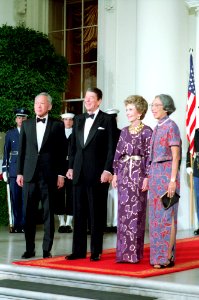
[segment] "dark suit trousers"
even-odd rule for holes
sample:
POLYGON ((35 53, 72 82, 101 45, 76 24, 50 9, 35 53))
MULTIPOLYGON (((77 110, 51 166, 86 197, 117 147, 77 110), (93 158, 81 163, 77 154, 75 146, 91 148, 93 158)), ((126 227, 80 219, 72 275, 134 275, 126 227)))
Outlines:
POLYGON ((104 212, 106 211, 107 196, 109 184, 105 183, 98 183, 91 186, 87 186, 85 182, 82 182, 74 186, 74 194, 73 192, 74 200, 74 211, 73 209, 74 217, 74 222, 73 245, 73 253, 77 255, 82 256, 86 255, 87 249, 87 225, 88 217, 90 218, 91 228, 91 240, 90 249, 91 253, 98 254, 102 254, 103 244, 103 237, 104 225, 106 216, 104 212))
POLYGON ((24 190, 25 212, 26 212, 25 217, 25 231, 26 247, 26 251, 32 252, 35 248, 36 221, 36 213, 37 215, 39 201, 41 200, 42 205, 43 209, 44 233, 43 242, 43 251, 50 251, 52 247, 54 235, 54 210, 53 203, 54 189, 55 185, 51 183, 45 181, 41 171, 37 171, 37 173, 32 182, 24 182, 24 190))

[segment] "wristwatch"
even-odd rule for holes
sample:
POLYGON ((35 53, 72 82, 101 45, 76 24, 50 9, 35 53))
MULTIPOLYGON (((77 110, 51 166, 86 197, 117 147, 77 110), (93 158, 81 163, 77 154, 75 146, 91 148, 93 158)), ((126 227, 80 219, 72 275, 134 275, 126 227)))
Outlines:
POLYGON ((171 182, 176 182, 176 179, 175 178, 171 178, 170 181, 171 182))

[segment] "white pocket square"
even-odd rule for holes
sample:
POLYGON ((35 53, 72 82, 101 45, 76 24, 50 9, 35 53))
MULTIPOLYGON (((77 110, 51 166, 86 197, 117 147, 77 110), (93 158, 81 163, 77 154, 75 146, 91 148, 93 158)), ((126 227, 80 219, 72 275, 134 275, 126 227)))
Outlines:
POLYGON ((98 130, 104 130, 106 129, 102 127, 98 127, 98 130))

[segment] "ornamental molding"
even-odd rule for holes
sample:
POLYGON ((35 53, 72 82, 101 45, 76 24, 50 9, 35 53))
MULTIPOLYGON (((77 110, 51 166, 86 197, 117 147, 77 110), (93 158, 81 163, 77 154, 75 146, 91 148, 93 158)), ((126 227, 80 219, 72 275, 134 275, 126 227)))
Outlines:
POLYGON ((15 11, 14 9, 15 13, 15 17, 16 23, 17 25, 21 24, 25 25, 26 21, 27 7, 27 0, 15 0, 14 5, 15 11))
POLYGON ((185 2, 189 8, 197 8, 195 9, 199 8, 199 0, 186 0, 185 2))
POLYGON ((115 0, 105 0, 105 8, 107 11, 111 11, 114 10, 115 6, 115 0))

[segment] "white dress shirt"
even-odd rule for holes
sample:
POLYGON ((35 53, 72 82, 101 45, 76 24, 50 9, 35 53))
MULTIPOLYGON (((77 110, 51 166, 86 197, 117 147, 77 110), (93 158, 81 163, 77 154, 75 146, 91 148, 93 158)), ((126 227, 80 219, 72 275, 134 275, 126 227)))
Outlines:
POLYGON ((67 139, 68 139, 72 132, 72 128, 65 128, 65 135, 67 139))
POLYGON ((99 111, 99 107, 95 112, 92 113, 95 114, 93 119, 91 118, 86 118, 84 129, 84 144, 85 144, 91 128, 97 115, 99 111))
MULTIPOLYGON (((39 152, 41 147, 44 135, 45 132, 48 119, 48 115, 44 116, 46 117, 42 117, 46 119, 45 123, 41 122, 37 122, 36 120, 36 129, 37 136, 38 152, 39 152)), ((37 116, 36 117, 37 120, 37 117, 41 118, 38 116, 37 116)))

